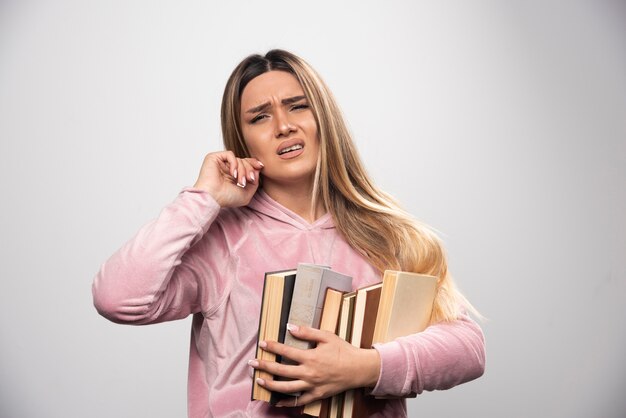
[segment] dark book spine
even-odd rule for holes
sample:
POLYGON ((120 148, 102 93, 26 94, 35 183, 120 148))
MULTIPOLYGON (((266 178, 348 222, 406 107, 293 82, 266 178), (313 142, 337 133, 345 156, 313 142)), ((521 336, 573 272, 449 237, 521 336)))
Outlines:
MULTIPOLYGON (((278 342, 284 343, 287 330, 287 325, 293 294, 296 278, 296 274, 285 276, 280 322, 278 338, 278 342)), ((289 397, 289 395, 278 392, 272 392, 270 404, 274 405, 281 400, 289 397)), ((278 355, 276 357, 276 362, 282 363, 282 356, 278 355)), ((275 376, 273 380, 287 380, 281 376, 275 376)))

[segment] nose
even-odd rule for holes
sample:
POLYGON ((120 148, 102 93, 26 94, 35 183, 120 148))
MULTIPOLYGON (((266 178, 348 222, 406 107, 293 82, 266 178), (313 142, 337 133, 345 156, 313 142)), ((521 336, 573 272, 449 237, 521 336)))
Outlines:
POLYGON ((275 118, 276 130, 276 137, 279 138, 285 136, 289 136, 291 133, 297 131, 294 125, 290 123, 289 118, 287 113, 281 110, 281 111, 276 112, 275 118))

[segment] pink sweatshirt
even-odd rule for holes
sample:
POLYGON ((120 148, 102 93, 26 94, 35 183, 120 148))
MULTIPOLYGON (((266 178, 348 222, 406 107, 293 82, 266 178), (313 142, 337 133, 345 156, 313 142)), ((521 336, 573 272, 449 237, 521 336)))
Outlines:
MULTIPOLYGON (((247 207, 222 209, 208 193, 188 187, 152 221, 146 225, 102 266, 93 283, 94 304, 99 313, 114 322, 129 324, 146 324, 181 319, 193 314, 188 383, 188 417, 280 417, 299 416, 299 409, 273 407, 263 402, 250 400, 252 370, 246 361, 254 358, 264 272, 292 268, 301 262, 324 264, 353 277, 353 287, 357 288, 380 281, 381 277, 371 265, 347 243, 335 228, 329 213, 311 224, 273 200, 260 189, 247 207)), ((484 340, 480 328, 467 316, 455 321, 433 325, 423 332, 376 346, 381 358, 381 374, 372 394, 394 396, 398 398, 378 401, 376 417, 406 417, 405 397, 414 396, 425 390, 446 389, 481 376, 484 369, 484 340)))

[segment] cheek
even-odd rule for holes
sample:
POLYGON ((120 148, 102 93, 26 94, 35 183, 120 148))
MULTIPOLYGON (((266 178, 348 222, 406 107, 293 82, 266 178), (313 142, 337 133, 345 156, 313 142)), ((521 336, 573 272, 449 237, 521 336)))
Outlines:
POLYGON ((320 145, 320 140, 319 133, 317 127, 317 126, 314 122, 313 125, 310 132, 311 132, 311 136, 312 136, 315 142, 315 145, 318 146, 320 145))
POLYGON ((310 119, 312 120, 307 120, 304 126, 309 136, 315 138, 315 139, 319 139, 319 134, 317 126, 317 124, 313 118, 310 119))
POLYGON ((250 132, 243 129, 242 134, 242 135, 244 139, 244 143, 245 143, 248 150, 252 156, 257 155, 260 150, 259 144, 260 142, 257 138, 257 136, 250 132))

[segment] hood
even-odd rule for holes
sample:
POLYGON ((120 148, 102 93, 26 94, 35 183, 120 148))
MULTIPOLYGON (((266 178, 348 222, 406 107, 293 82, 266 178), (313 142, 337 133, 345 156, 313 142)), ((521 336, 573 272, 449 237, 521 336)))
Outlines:
POLYGON ((310 223, 292 211, 278 203, 265 193, 263 189, 259 189, 253 197, 248 206, 252 211, 259 213, 272 218, 280 222, 291 225, 302 230, 328 229, 335 228, 331 214, 328 212, 312 223, 310 223))

